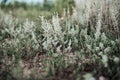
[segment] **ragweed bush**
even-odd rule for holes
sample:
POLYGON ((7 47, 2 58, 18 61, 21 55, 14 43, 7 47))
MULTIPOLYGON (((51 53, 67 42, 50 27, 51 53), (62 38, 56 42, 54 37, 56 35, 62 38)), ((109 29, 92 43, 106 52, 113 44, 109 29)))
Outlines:
MULTIPOLYGON (((18 20, 13 18, 11 15, 6 15, 8 14, 4 15, 3 13, 0 14, 4 16, 1 16, 1 27, 0 31, 1 35, 1 49, 2 47, 1 52, 4 54, 18 55, 20 57, 25 54, 25 55, 28 54, 29 55, 31 51, 36 52, 32 50, 36 50, 37 50, 39 46, 39 45, 36 39, 35 28, 36 30, 34 22, 27 20, 21 24, 17 22, 19 21, 18 20), (35 46, 34 49, 33 48, 33 46, 35 46), (28 51, 30 51, 29 54, 28 53, 28 51)), ((32 54, 34 55, 33 52, 32 54)))
MULTIPOLYGON (((82 2, 82 3, 79 7, 73 8, 73 12, 74 13, 70 14, 69 10, 64 10, 63 16, 59 17, 57 13, 54 14, 50 20, 46 19, 42 16, 40 16, 40 23, 38 23, 31 21, 27 20, 23 23, 19 23, 19 19, 14 19, 11 15, 5 14, 1 11, 0 12, 0 44, 0 51, 3 57, 4 56, 15 55, 15 59, 22 59, 31 57, 35 57, 35 63, 36 61, 37 63, 37 58, 36 57, 38 57, 38 63, 40 59, 40 61, 43 65, 42 69, 45 71, 39 75, 43 75, 45 76, 40 78, 45 78, 56 79, 56 77, 60 77, 56 80, 63 78, 75 80, 73 79, 82 79, 84 74, 85 76, 87 72, 92 73, 91 78, 95 77, 97 79, 101 76, 107 77, 109 79, 119 79, 119 75, 120 57, 119 52, 120 54, 120 29, 119 25, 120 21, 119 19, 120 13, 120 8, 119 7, 120 1, 116 0, 115 1, 109 0, 93 1, 87 0, 87 2, 83 1, 82 2), (45 55, 45 58, 39 59, 40 55, 45 55)), ((83 78, 87 79, 86 76, 83 78)), ((34 73, 38 73, 36 72, 35 72, 32 70, 34 73)), ((31 75, 35 76, 31 73, 31 75)), ((34 65, 34 60, 33 63, 34 65)))

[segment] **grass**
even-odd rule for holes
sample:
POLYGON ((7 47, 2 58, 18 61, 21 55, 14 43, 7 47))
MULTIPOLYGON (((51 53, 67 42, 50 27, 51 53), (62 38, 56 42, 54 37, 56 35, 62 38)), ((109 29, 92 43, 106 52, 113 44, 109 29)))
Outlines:
POLYGON ((19 18, 17 19, 9 14, 5 14, 1 9, 0 14, 0 54, 1 52, 0 59, 0 80, 19 80, 23 79, 28 80, 91 80, 120 80, 119 74, 120 68, 119 69, 120 63, 120 26, 119 28, 120 23, 119 18, 120 14, 120 10, 119 6, 120 2, 118 0, 112 1, 106 0, 105 2, 104 0, 98 1, 99 0, 93 1, 89 1, 89 0, 79 7, 74 8, 72 14, 65 10, 63 16, 59 17, 57 13, 53 14, 51 19, 47 19, 43 16, 39 16, 40 22, 34 21, 27 19, 21 22, 19 18))

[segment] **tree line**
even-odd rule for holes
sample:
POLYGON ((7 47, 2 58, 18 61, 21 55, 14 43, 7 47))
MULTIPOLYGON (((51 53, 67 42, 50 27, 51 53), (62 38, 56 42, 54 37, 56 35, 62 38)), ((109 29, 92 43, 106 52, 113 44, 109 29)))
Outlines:
POLYGON ((24 10, 35 8, 33 9, 44 10, 49 11, 50 10, 54 10, 59 12, 63 11, 63 8, 71 9, 73 9, 71 8, 75 6, 74 1, 75 0, 56 0, 53 2, 48 1, 50 0, 44 0, 43 3, 35 3, 37 4, 29 3, 29 4, 24 2, 20 2, 15 0, 9 3, 8 2, 7 4, 8 0, 2 0, 0 4, 1 9, 16 9, 21 8, 26 9, 24 10))

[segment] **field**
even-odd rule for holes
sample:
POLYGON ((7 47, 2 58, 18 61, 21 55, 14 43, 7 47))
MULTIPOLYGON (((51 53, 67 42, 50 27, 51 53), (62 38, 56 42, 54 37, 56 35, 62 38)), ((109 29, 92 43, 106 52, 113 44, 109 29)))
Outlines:
POLYGON ((54 11, 45 11, 37 12, 37 10, 28 10, 26 11, 21 9, 17 10, 17 9, 13 12, 8 13, 4 10, 0 9, 0 80, 120 80, 120 0, 86 0, 81 3, 81 5, 74 7, 71 12, 69 9, 63 9, 63 12, 60 14, 56 12, 52 13, 54 11))

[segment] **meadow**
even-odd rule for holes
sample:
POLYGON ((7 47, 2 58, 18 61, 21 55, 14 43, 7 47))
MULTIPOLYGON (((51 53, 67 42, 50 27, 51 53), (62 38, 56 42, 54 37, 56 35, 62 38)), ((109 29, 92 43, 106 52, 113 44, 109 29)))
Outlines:
POLYGON ((35 10, 27 10, 28 12, 20 9, 13 12, 8 13, 4 10, 0 9, 0 80, 120 80, 120 23, 120 0, 85 0, 87 1, 82 0, 81 5, 72 8, 72 12, 70 9, 65 9, 60 13, 52 11, 45 11, 40 13, 35 10))

